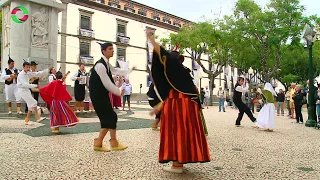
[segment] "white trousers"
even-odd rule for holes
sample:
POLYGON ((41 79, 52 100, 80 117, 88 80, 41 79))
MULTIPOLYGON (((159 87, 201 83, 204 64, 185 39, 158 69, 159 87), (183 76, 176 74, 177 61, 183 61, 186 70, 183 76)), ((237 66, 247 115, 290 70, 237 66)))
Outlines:
POLYGON ((25 88, 18 88, 18 92, 21 96, 21 97, 26 103, 29 111, 33 111, 34 113, 35 109, 33 108, 37 107, 37 102, 33 97, 30 90, 25 88))
POLYGON ((5 90, 6 98, 6 102, 13 102, 22 103, 23 101, 19 93, 18 92, 17 84, 11 84, 9 85, 5 84, 5 90))

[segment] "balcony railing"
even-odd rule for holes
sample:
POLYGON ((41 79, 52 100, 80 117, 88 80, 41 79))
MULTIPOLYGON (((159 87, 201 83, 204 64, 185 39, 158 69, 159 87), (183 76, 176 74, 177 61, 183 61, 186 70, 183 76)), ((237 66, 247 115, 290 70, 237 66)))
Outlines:
POLYGON ((84 55, 80 55, 79 58, 79 62, 85 64, 86 65, 90 65, 94 64, 94 58, 91 56, 84 55))
POLYGON ((129 44, 130 40, 130 37, 128 37, 118 34, 117 37, 117 42, 124 44, 129 44))
POLYGON ((94 30, 82 28, 79 28, 79 35, 85 37, 94 38, 95 32, 94 34, 94 30))

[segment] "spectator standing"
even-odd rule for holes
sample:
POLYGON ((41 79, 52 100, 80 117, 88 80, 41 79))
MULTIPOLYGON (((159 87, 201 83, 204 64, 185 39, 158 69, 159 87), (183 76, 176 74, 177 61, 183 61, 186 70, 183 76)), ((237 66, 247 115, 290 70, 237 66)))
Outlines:
POLYGON ((278 117, 280 114, 280 109, 281 111, 281 116, 284 116, 284 107, 285 95, 282 89, 280 89, 278 94, 277 95, 277 113, 278 117))
POLYGON ((130 112, 131 111, 130 100, 130 99, 132 92, 132 86, 129 81, 129 79, 127 79, 126 78, 125 83, 124 82, 121 89, 123 93, 123 109, 121 110, 124 110, 126 101, 128 102, 128 107, 130 112))

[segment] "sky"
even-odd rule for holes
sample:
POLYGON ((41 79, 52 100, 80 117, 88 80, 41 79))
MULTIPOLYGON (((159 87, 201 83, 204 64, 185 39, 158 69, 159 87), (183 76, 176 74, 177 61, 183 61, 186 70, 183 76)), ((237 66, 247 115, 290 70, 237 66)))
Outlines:
MULTIPOLYGON (((232 14, 235 3, 238 0, 133 0, 135 1, 169 13, 183 18, 189 20, 197 22, 203 18, 200 17, 204 16, 208 19, 212 19, 220 14, 220 16, 226 15, 230 15, 232 14)), ((320 0, 300 0, 301 4, 306 7, 306 15, 311 15, 316 14, 320 17, 320 0)), ((260 6, 264 6, 270 0, 255 0, 260 6)))

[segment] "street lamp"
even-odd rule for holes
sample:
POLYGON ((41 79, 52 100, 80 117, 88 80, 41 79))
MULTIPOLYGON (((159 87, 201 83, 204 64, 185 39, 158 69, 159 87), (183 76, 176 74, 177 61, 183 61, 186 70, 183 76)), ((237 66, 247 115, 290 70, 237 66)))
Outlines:
POLYGON ((307 44, 307 48, 309 49, 309 81, 311 85, 309 85, 309 102, 310 106, 308 108, 308 119, 305 125, 305 126, 310 127, 314 127, 316 123, 314 115, 315 114, 315 110, 313 104, 315 104, 314 101, 314 87, 311 82, 313 82, 313 78, 314 74, 313 70, 312 53, 312 46, 316 39, 316 32, 307 24, 306 24, 303 32, 303 36, 302 37, 306 40, 307 44))

